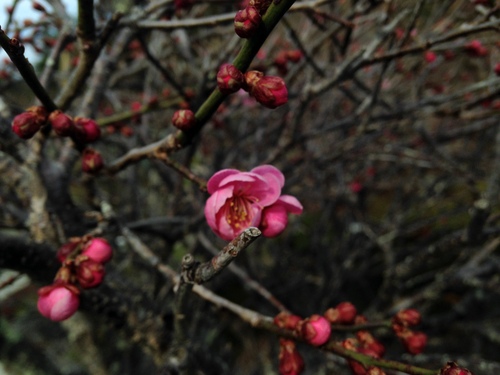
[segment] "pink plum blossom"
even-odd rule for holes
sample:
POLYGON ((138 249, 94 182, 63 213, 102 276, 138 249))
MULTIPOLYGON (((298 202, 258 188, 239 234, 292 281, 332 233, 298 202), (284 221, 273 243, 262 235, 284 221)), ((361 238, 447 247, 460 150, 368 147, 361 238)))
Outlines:
POLYGON ((77 310, 79 306, 79 292, 77 288, 72 285, 60 283, 47 286, 38 290, 39 297, 37 305, 39 312, 45 317, 54 321, 61 321, 66 319, 73 315, 77 310))
POLYGON ((208 224, 217 235, 225 240, 230 241, 248 227, 257 227, 263 231, 264 236, 276 236, 284 230, 287 224, 287 212, 298 214, 302 213, 302 206, 296 198, 288 195, 280 195, 285 180, 283 174, 276 168, 270 165, 264 165, 255 168, 248 172, 243 172, 233 169, 226 169, 218 172, 209 179, 207 186, 208 191, 211 195, 207 201, 205 208, 205 214, 208 224))
POLYGON ((108 262, 112 258, 113 252, 111 246, 107 240, 103 238, 97 237, 92 239, 86 244, 82 254, 95 261, 95 262, 104 263, 108 262))

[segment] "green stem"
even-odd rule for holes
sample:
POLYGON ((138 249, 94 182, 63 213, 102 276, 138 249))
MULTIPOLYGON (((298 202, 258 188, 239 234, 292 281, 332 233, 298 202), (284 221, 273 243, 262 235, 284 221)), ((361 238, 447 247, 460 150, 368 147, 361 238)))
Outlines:
MULTIPOLYGON (((251 38, 246 40, 238 54, 233 61, 234 66, 243 72, 245 72, 273 29, 293 4, 296 0, 283 0, 278 4, 272 4, 262 19, 262 23, 257 34, 251 38)), ((187 132, 178 132, 176 135, 177 147, 187 145, 194 136, 200 132, 203 127, 216 111, 227 95, 222 94, 217 87, 199 108, 195 114, 197 121, 197 125, 187 132)))

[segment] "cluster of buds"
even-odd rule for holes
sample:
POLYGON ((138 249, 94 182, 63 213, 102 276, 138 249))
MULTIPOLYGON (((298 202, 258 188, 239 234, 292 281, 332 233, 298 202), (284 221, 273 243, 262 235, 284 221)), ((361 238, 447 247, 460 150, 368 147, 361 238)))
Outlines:
POLYGON ((103 238, 92 238, 85 237, 81 238, 74 238, 60 247, 57 253, 57 258, 62 264, 54 280, 53 284, 42 288, 38 290, 39 297, 37 305, 39 312, 44 316, 54 321, 61 321, 66 319, 73 315, 77 310, 79 306, 79 298, 80 292, 77 285, 84 289, 96 287, 102 282, 105 275, 104 264, 108 262, 112 256, 112 249, 109 243, 103 238))
POLYGON ((460 367, 457 363, 453 362, 449 362, 440 370, 440 375, 473 375, 473 373, 467 369, 465 368, 460 367))
MULTIPOLYGON (((353 351, 375 358, 380 358, 381 354, 367 346, 366 347, 366 342, 362 341, 357 338, 347 338, 341 343, 344 348, 348 350, 353 351)), ((353 374, 354 375, 385 375, 385 372, 379 368, 375 366, 370 366, 366 367, 359 362, 352 360, 348 360, 348 364, 353 374)))
POLYGON ((464 48, 467 53, 472 56, 477 57, 483 57, 487 55, 488 55, 488 49, 483 45, 481 41, 476 39, 477 40, 473 40, 465 45, 464 48))
POLYGON ((283 50, 278 53, 274 59, 273 64, 278 70, 281 75, 285 75, 288 71, 288 64, 289 62, 293 63, 297 63, 302 59, 303 55, 302 51, 299 48, 294 50, 283 50))
POLYGON ((244 74, 234 66, 230 64, 223 64, 220 68, 217 74, 217 82, 218 88, 222 93, 227 94, 233 93, 241 89, 245 90, 261 104, 268 108, 273 109, 288 102, 288 92, 285 83, 282 78, 275 76, 265 76, 262 72, 254 70, 249 71, 244 74))
POLYGON ((419 324, 421 320, 421 315, 416 309, 406 309, 398 312, 392 319, 392 328, 396 335, 402 342, 406 350, 410 353, 415 355, 423 352, 427 342, 427 335, 422 332, 414 331, 409 327, 412 327, 419 324))
MULTIPOLYGON (((331 327, 329 322, 321 315, 313 315, 308 318, 304 319, 298 316, 283 312, 274 317, 274 324, 281 328, 293 331, 296 336, 301 338, 305 341, 314 346, 319 346, 323 345, 329 340, 331 333, 331 327)), ((280 339, 279 370, 281 375, 298 375, 304 370, 304 363, 299 353, 293 340, 285 339, 280 339)))

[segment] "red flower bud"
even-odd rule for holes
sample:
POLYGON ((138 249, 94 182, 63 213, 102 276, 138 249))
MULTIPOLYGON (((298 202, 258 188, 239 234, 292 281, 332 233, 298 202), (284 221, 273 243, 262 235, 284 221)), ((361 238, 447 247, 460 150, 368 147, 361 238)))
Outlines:
POLYGON ((421 314, 415 309, 406 309, 400 311, 395 315, 393 319, 393 323, 400 324, 404 326, 414 326, 419 324, 421 320, 421 314))
POLYGON ((369 331, 362 330, 357 332, 356 331, 356 336, 360 344, 363 348, 368 349, 375 353, 380 357, 382 357, 383 356, 385 352, 385 348, 383 344, 376 339, 374 337, 369 331))
POLYGON ((251 77, 254 81, 246 80, 249 90, 250 95, 254 97, 257 101, 266 107, 273 109, 288 102, 288 92, 285 83, 282 78, 274 76, 264 76, 259 79, 257 74, 251 77))
POLYGON ((431 51, 426 51, 424 57, 427 63, 433 63, 437 58, 437 56, 435 52, 431 51))
POLYGON ((34 136, 42 126, 46 123, 47 119, 47 113, 44 107, 39 106, 35 106, 29 108, 24 112, 14 117, 12 124, 12 129, 20 138, 24 139, 28 139, 34 136))
POLYGON ((471 42, 467 43, 464 47, 466 52, 470 55, 476 57, 482 57, 487 55, 489 50, 485 47, 484 47, 480 40, 472 40, 471 42))
POLYGON ((108 262, 112 257, 113 253, 112 248, 107 240, 103 238, 94 238, 87 242, 81 254, 96 262, 103 263, 108 262))
POLYGON ((304 362, 301 356, 296 348, 295 342, 291 340, 284 339, 280 339, 279 366, 279 371, 280 375, 299 375, 304 369, 304 362))
POLYGON ((352 303, 348 302, 340 302, 336 308, 331 308, 326 311, 324 315, 327 320, 333 324, 352 324, 354 321, 357 314, 356 307, 352 303))
POLYGON ((217 74, 217 84, 220 91, 224 94, 230 94, 236 92, 241 88, 244 83, 244 77, 243 73, 234 66, 230 64, 223 64, 220 68, 217 74))
POLYGON ((500 63, 497 63, 494 68, 494 71, 497 76, 500 76, 500 63))
POLYGON ((76 138, 82 142, 86 143, 90 143, 95 141, 100 138, 101 134, 100 128, 94 120, 87 118, 76 117, 74 120, 74 134, 76 138))
POLYGON ((82 288, 90 288, 98 286, 103 280, 105 273, 104 266, 100 263, 93 260, 84 255, 80 255, 75 259, 76 273, 76 277, 78 281, 82 288))
POLYGON ((300 61, 302 59, 303 55, 302 51, 299 49, 295 49, 297 50, 290 50, 286 52, 286 56, 288 60, 295 63, 300 61))
POLYGON ((48 119, 55 133, 59 136, 63 137, 70 136, 73 131, 74 124, 73 119, 69 116, 65 114, 60 110, 56 110, 50 114, 48 119))
POLYGON ((66 260, 67 256, 75 250, 78 245, 79 245, 80 241, 69 241, 61 246, 58 250, 56 255, 58 260, 62 263, 66 260))
POLYGON ((440 370, 440 375, 474 375, 468 369, 460 367, 454 362, 449 362, 440 370))
POLYGON ((312 315, 312 316, 304 320, 299 324, 297 328, 304 339, 309 343, 314 346, 320 346, 327 342, 330 336, 331 332, 331 328, 330 324, 323 316, 317 315, 312 315))
POLYGON ((271 4, 272 2, 272 0, 250 0, 248 4, 250 6, 254 7, 259 11, 260 15, 264 15, 267 10, 271 4))
POLYGON ((242 38, 249 38, 253 36, 257 31, 261 23, 261 16, 259 12, 254 6, 248 6, 242 10, 238 11, 235 17, 234 21, 234 25, 235 31, 238 36, 242 38))
POLYGON ((37 305, 39 312, 45 317, 55 321, 61 321, 66 319, 73 315, 77 311, 79 304, 79 292, 77 288, 72 285, 59 283, 40 288, 38 292, 39 297, 37 305))
POLYGON ((45 7, 36 1, 35 0, 32 4, 33 9, 41 12, 46 12, 46 11, 45 7))
POLYGON ((104 165, 102 157, 99 152, 95 150, 90 148, 86 148, 83 152, 82 159, 82 170, 87 173, 93 174, 98 172, 104 165))
POLYGON ((415 332, 409 329, 405 329, 397 335, 401 340, 406 349, 409 353, 414 355, 422 353, 427 343, 427 335, 422 332, 415 332))
POLYGON ((194 126, 196 122, 196 118, 194 113, 190 110, 186 109, 180 109, 182 110, 177 110, 174 114, 172 118, 172 122, 175 127, 183 131, 189 131, 194 126))
POLYGON ((379 367, 371 366, 371 368, 370 366, 366 372, 366 375, 386 375, 386 373, 381 369, 379 367))
POLYGON ((273 320, 275 325, 281 328, 283 328, 291 330, 295 330, 297 326, 302 319, 301 317, 284 312, 282 312, 275 316, 274 320, 273 320))

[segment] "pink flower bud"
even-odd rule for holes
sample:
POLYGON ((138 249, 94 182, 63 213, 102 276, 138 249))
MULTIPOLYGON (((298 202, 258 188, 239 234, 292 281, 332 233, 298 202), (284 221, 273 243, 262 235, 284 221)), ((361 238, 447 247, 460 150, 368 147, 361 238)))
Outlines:
POLYGON ((38 106, 33 106, 35 107, 30 107, 24 112, 14 117, 12 124, 12 129, 20 138, 24 139, 28 139, 34 136, 42 126, 46 123, 47 119, 47 113, 44 107, 38 106))
POLYGON ((238 11, 235 17, 234 21, 234 25, 235 31, 238 36, 242 38, 249 38, 253 36, 257 31, 261 23, 261 16, 259 12, 254 6, 248 6, 242 10, 238 11))
POLYGON ((100 263, 93 260, 84 255, 80 255, 75 259, 76 273, 76 277, 78 281, 82 288, 90 288, 98 286, 103 280, 105 273, 104 266, 100 263))
POLYGON ((172 124, 177 128, 183 131, 189 131, 194 126, 196 122, 196 118, 194 113, 190 110, 186 109, 180 109, 182 110, 177 110, 174 114, 172 118, 172 124))
POLYGON ((440 370, 440 375, 474 375, 468 369, 460 367, 454 362, 449 362, 440 370))
POLYGON ((82 170, 87 173, 93 174, 98 172, 104 165, 102 157, 99 152, 95 150, 90 148, 86 148, 83 152, 82 159, 82 170))
POLYGON ((294 341, 285 339, 280 339, 279 366, 279 371, 280 375, 297 375, 301 374, 304 369, 304 362, 299 352, 297 351, 296 346, 294 341))
POLYGON ((86 143, 90 143, 95 141, 99 139, 101 135, 101 131, 99 126, 94 120, 87 118, 76 117, 74 120, 74 136, 82 142, 86 143))
POLYGON ((353 324, 357 314, 356 307, 352 303, 348 302, 340 302, 336 308, 331 308, 327 310, 324 314, 325 318, 332 324, 353 324))
POLYGON ((86 256, 90 259, 96 262, 101 263, 105 263, 109 261, 112 257, 113 253, 112 248, 107 240, 103 238, 93 238, 86 244, 84 249, 81 254, 86 256))
POLYGON ((254 97, 257 101, 266 107, 273 109, 284 104, 288 102, 288 92, 285 83, 282 78, 274 76, 264 76, 259 80, 251 87, 249 91, 250 95, 254 97))
POLYGON ((236 92, 241 88, 244 83, 244 77, 243 73, 234 66, 230 64, 223 64, 220 68, 217 74, 217 84, 220 91, 224 94, 230 94, 236 92))
POLYGON ((72 285, 59 283, 44 287, 38 290, 39 297, 37 305, 39 312, 45 317, 55 321, 61 321, 66 319, 73 315, 77 311, 79 304, 79 290, 72 285))
POLYGON ((49 121, 55 133, 59 136, 63 137, 70 136, 73 131, 74 124, 73 119, 69 116, 65 114, 60 110, 57 110, 52 112, 49 116, 49 121))
POLYGON ((421 314, 415 309, 406 309, 400 311, 395 315, 393 319, 393 323, 398 323, 404 326, 414 326, 419 324, 421 320, 421 314))
POLYGON ((329 322, 322 316, 315 314, 301 322, 298 328, 303 338, 309 343, 314 346, 320 346, 327 342, 330 336, 331 332, 331 327, 329 322))

